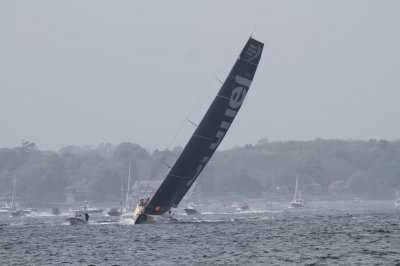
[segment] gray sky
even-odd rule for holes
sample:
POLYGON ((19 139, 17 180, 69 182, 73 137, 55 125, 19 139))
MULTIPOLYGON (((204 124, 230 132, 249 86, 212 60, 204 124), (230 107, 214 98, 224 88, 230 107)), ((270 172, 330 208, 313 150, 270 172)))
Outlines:
POLYGON ((400 1, 390 1, 189 1, 0 1, 0 147, 18 147, 22 138, 37 143, 41 149, 57 150, 67 145, 96 145, 103 142, 118 144, 125 141, 136 143, 150 149, 162 149, 184 144, 194 129, 190 123, 183 122, 185 118, 198 122, 221 85, 214 76, 224 79, 241 49, 256 26, 253 37, 265 43, 263 57, 254 81, 241 110, 221 146, 225 148, 257 142, 261 137, 273 140, 308 140, 318 138, 363 139, 399 139, 400 133, 400 1))

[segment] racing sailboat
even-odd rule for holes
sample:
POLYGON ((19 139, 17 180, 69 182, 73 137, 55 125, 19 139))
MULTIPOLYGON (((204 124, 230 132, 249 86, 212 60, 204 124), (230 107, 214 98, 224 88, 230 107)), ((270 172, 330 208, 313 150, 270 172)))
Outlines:
POLYGON ((154 221, 156 217, 165 216, 171 218, 172 208, 176 208, 196 179, 205 167, 226 134, 241 106, 252 82, 261 57, 263 47, 262 43, 250 37, 240 54, 229 74, 205 115, 192 136, 175 163, 160 186, 151 199, 141 199, 134 212, 135 224, 154 221))

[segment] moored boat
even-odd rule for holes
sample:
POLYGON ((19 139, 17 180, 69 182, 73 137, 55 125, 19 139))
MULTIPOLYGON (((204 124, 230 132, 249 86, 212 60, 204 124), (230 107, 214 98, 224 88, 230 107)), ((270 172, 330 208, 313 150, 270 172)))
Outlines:
POLYGON ((196 209, 192 203, 188 203, 188 204, 187 208, 185 208, 183 209, 186 214, 189 215, 199 215, 202 213, 197 209, 196 209))
POLYGON ((5 203, 4 205, 0 207, 0 217, 9 216, 11 215, 12 210, 13 210, 11 206, 8 205, 8 203, 5 203))
POLYGON ((88 205, 86 201, 85 201, 84 205, 79 209, 76 209, 72 211, 76 214, 78 214, 82 212, 90 214, 100 214, 104 212, 104 210, 100 208, 92 208, 88 207, 88 205))
POLYGON ((243 203, 240 207, 241 210, 249 210, 250 208, 250 207, 247 202, 243 202, 243 203))
POLYGON ((396 191, 396 198, 394 202, 395 206, 400 206, 400 195, 399 191, 396 191))
POLYGON ((114 208, 112 208, 108 210, 107 213, 109 216, 120 216, 122 213, 122 209, 114 208))
POLYGON ((290 205, 295 208, 300 208, 305 206, 303 198, 302 199, 301 191, 298 190, 298 182, 299 176, 297 173, 296 181, 294 197, 290 205))
POLYGON ((76 217, 70 217, 66 219, 69 223, 71 225, 84 225, 88 223, 89 222, 84 219, 76 217))
POLYGON ((249 210, 250 208, 249 204, 245 201, 236 201, 232 203, 231 208, 235 210, 236 211, 240 211, 249 210))
POLYGON ((24 216, 31 213, 31 210, 25 209, 18 209, 11 212, 11 214, 12 217, 19 217, 24 216))
POLYGON ((59 215, 60 213, 58 207, 53 207, 51 211, 53 215, 59 215))

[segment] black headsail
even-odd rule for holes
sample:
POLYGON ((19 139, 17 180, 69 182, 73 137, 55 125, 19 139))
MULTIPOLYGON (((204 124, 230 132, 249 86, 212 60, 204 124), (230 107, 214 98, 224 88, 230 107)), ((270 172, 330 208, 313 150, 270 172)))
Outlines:
POLYGON ((172 207, 177 207, 179 203, 208 162, 224 137, 240 108, 253 79, 262 54, 263 44, 251 37, 246 44, 231 71, 211 105, 194 133, 181 154, 163 182, 146 207, 143 213, 151 215, 160 215, 166 212, 172 207))

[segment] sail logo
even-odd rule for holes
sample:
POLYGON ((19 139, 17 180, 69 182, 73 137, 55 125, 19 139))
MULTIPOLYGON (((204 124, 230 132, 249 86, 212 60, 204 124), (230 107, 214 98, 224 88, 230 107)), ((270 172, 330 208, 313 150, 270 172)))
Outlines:
MULTIPOLYGON (((251 80, 241 76, 237 75, 233 78, 235 78, 235 82, 241 85, 236 87, 232 90, 231 96, 229 99, 228 107, 225 111, 225 116, 230 118, 233 120, 242 104, 247 93, 246 87, 250 87, 251 80)), ((216 141, 212 143, 209 147, 210 150, 215 150, 219 145, 225 135, 231 124, 232 123, 225 121, 221 121, 220 128, 215 135, 216 141)), ((211 156, 204 156, 200 164, 196 170, 195 177, 199 175, 204 167, 207 163, 211 156)), ((188 187, 194 182, 195 178, 194 179, 189 180, 188 187)))
POLYGON ((261 53, 262 49, 263 48, 259 45, 251 44, 250 43, 245 54, 248 58, 249 61, 251 61, 259 57, 261 53))
MULTIPOLYGON (((225 112, 225 116, 233 119, 236 116, 237 112, 235 109, 239 109, 242 104, 247 92, 247 90, 242 86, 240 86, 233 89, 229 101, 228 107, 225 112)), ((218 130, 215 137, 217 138, 216 142, 212 143, 209 148, 213 150, 217 148, 220 143, 225 135, 225 134, 230 126, 230 122, 222 121, 220 125, 220 130, 218 130)), ((239 76, 236 77, 236 82, 238 82, 238 80, 243 81, 245 80, 250 82, 246 82, 247 84, 251 83, 251 81, 243 77, 239 76)), ((243 85, 245 84, 240 84, 243 85)))

